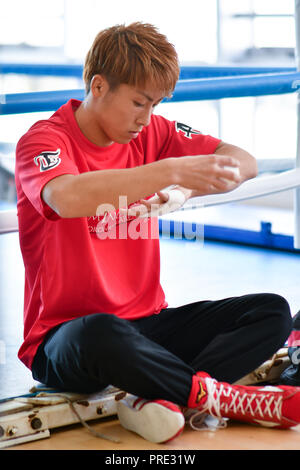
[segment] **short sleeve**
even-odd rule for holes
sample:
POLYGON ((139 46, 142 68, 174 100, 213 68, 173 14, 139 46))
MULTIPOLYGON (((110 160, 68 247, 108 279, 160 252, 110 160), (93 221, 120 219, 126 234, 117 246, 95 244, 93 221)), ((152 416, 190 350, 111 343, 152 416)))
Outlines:
POLYGON ((43 188, 51 179, 64 174, 79 174, 79 171, 75 163, 70 157, 63 139, 51 134, 47 135, 43 132, 37 132, 27 133, 20 140, 17 145, 16 152, 16 161, 15 174, 17 187, 28 199, 41 216, 54 220, 60 217, 42 200, 41 193, 43 188))
POLYGON ((160 159, 173 157, 177 157, 191 155, 205 155, 214 153, 221 140, 213 136, 204 134, 200 131, 186 124, 175 121, 167 121, 167 125, 169 126, 169 137, 166 141, 160 155, 160 159))

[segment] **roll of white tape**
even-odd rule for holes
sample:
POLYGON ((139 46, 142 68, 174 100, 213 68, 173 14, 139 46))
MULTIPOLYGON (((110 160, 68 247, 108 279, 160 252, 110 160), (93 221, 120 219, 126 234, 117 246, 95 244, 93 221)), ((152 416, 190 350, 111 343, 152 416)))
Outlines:
MULTIPOLYGON (((224 169, 228 171, 230 171, 234 174, 239 177, 240 176, 240 172, 238 167, 224 166, 224 169)), ((228 184, 233 187, 235 187, 237 183, 231 180, 223 178, 220 178, 228 184)))

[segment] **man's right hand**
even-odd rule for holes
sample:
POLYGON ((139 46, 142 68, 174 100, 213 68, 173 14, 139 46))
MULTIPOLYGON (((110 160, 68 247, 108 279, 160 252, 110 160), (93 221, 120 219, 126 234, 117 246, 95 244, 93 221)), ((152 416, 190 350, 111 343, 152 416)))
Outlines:
POLYGON ((174 158, 174 167, 178 174, 178 179, 177 183, 181 186, 193 190, 193 196, 199 196, 203 195, 227 192, 238 187, 241 182, 240 176, 232 171, 227 167, 239 168, 240 164, 238 160, 232 157, 213 154, 208 155, 189 156, 178 158, 174 158))

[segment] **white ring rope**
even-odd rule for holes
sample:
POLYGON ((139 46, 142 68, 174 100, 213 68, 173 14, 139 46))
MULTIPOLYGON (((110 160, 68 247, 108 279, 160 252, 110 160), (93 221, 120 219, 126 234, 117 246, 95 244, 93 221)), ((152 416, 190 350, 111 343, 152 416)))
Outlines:
POLYGON ((259 177, 257 177, 244 183, 236 189, 226 193, 209 195, 195 198, 188 200, 180 210, 188 210, 218 205, 222 204, 247 200, 289 190, 294 189, 300 186, 300 169, 294 169, 274 175, 259 177))
POLYGON ((3 233, 8 233, 18 231, 18 226, 17 209, 12 209, 14 210, 8 210, 0 211, 0 234, 3 233))
MULTIPOLYGON (((247 181, 235 189, 226 193, 215 194, 192 198, 185 202, 183 193, 180 190, 168 189, 161 191, 169 194, 169 200, 165 203, 160 205, 158 210, 154 205, 154 209, 142 215, 141 217, 150 217, 163 215, 173 211, 190 210, 234 202, 238 202, 268 195, 289 190, 294 189, 300 186, 300 169, 294 169, 274 175, 258 177, 247 181), (177 194, 181 192, 181 197, 177 194)), ((231 172, 235 169, 230 168, 231 172)))

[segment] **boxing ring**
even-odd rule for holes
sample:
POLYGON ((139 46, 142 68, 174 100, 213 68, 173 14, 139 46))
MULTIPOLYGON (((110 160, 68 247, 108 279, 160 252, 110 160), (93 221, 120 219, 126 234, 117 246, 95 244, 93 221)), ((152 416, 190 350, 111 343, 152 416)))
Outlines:
MULTIPOLYGON (((205 100, 220 100, 231 98, 253 97, 294 93, 299 93, 300 85, 300 0, 295 0, 296 61, 296 67, 257 67, 185 66, 181 67, 180 77, 172 97, 168 102, 198 101, 205 100)), ((292 243, 288 248, 296 251, 300 249, 300 102, 298 98, 297 111, 297 138, 295 159, 281 169, 277 162, 268 161, 267 166, 269 170, 275 169, 275 174, 268 176, 263 176, 264 170, 260 171, 258 177, 243 184, 237 189, 225 194, 206 196, 189 200, 180 210, 190 210, 238 202, 291 190, 294 192, 294 233, 292 243)), ((28 93, 0 94, 0 115, 19 114, 49 111, 54 111, 71 98, 80 100, 84 99, 84 89, 79 89, 28 93)), ((10 64, 0 64, 0 74, 23 74, 35 76, 57 76, 82 78, 82 65, 69 64, 10 64)), ((18 231, 17 215, 16 210, 6 210, 0 212, 0 234, 18 231)))

